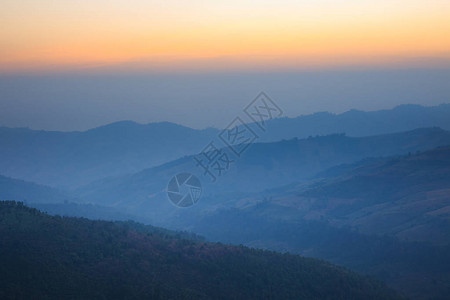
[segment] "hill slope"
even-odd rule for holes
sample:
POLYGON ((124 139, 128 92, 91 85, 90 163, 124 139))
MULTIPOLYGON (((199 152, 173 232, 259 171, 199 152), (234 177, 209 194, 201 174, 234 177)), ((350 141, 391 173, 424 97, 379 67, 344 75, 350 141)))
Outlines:
POLYGON ((68 200, 73 200, 72 196, 65 192, 57 189, 46 186, 7 177, 0 175, 0 200, 11 200, 38 203, 61 203, 68 200))
POLYGON ((357 229, 365 233, 386 234, 396 236, 405 240, 427 241, 435 243, 450 244, 450 147, 443 147, 422 153, 386 159, 381 159, 356 165, 350 170, 339 173, 308 186, 294 187, 288 192, 276 198, 275 202, 280 205, 296 209, 298 214, 308 219, 326 218, 330 222, 337 226, 349 226, 357 229))
POLYGON ((324 259, 379 277, 412 298, 421 299, 447 299, 450 292, 450 273, 448 267, 450 261, 450 147, 444 147, 417 154, 385 158, 367 159, 354 164, 337 167, 322 173, 316 178, 308 182, 290 185, 255 194, 220 196, 221 206, 198 213, 184 222, 186 226, 210 239, 244 244, 269 249, 289 251, 324 259))
MULTIPOLYGON (((437 128, 415 130, 408 132, 360 138, 347 137, 343 135, 335 135, 304 139, 300 140, 296 139, 272 143, 260 143, 252 145, 240 158, 235 160, 228 171, 214 183, 210 183, 210 178, 203 175, 203 170, 195 165, 193 157, 186 157, 161 166, 149 169, 130 175, 114 178, 107 178, 78 189, 76 194, 79 198, 92 203, 120 207, 132 214, 148 216, 151 222, 165 227, 172 226, 170 222, 173 213, 179 213, 177 209, 168 202, 165 191, 170 178, 179 172, 189 172, 198 176, 202 182, 204 198, 189 211, 202 209, 209 210, 225 204, 215 197, 221 194, 241 192, 245 193, 265 190, 281 185, 308 180, 317 173, 331 167, 346 163, 351 163, 369 157, 389 156, 422 150, 426 150, 443 145, 450 145, 450 132, 437 128)), ((177 214, 174 219, 181 219, 177 214)))
POLYGON ((186 240, 186 235, 178 236, 172 232, 132 223, 105 222, 82 219, 53 217, 13 202, 0 202, 0 298, 26 299, 33 298, 59 299, 63 298, 150 299, 400 299, 394 293, 375 281, 323 262, 291 255, 285 255, 243 247, 227 246, 202 242, 195 237, 186 240))

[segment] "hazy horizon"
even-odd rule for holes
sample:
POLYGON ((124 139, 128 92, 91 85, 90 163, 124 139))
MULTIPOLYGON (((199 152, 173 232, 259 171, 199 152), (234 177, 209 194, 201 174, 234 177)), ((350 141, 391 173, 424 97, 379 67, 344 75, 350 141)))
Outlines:
POLYGON ((139 72, 93 73, 89 72, 22 75, 0 75, 0 89, 2 93, 0 104, 0 126, 13 127, 27 127, 40 130, 80 131, 123 120, 129 120, 144 124, 149 123, 166 121, 197 129, 212 127, 223 128, 261 91, 265 92, 283 108, 285 116, 292 117, 325 111, 333 113, 340 113, 353 109, 368 111, 387 109, 404 104, 419 104, 425 106, 432 106, 450 102, 450 87, 447 83, 450 76, 450 69, 423 69, 314 70, 299 72, 237 72, 185 73, 159 73, 139 72))
MULTIPOLYGON (((109 125, 119 123, 125 122, 129 122, 144 126, 147 125, 154 124, 169 123, 197 130, 216 129, 220 130, 224 128, 211 126, 203 127, 192 127, 179 123, 168 121, 142 122, 132 120, 128 119, 123 119, 103 124, 85 129, 77 130, 57 130, 34 128, 27 126, 14 127, 8 126, 0 125, 0 127, 16 129, 22 129, 24 128, 37 131, 41 130, 45 131, 66 132, 83 132, 109 125)), ((436 107, 442 105, 450 105, 450 102, 442 102, 444 103, 432 104, 434 105, 414 104, 408 103, 400 104, 387 108, 369 110, 351 109, 340 112, 318 111, 300 115, 294 116, 284 116, 274 119, 290 119, 294 118, 315 115, 313 114, 327 113, 335 115, 339 115, 351 112, 352 111, 369 112, 386 111, 395 109, 395 108, 403 106, 416 105, 423 107, 436 107)))

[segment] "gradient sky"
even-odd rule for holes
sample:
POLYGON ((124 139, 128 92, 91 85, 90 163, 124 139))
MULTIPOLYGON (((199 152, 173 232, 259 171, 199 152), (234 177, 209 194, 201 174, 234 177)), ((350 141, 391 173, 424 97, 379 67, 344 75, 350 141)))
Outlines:
POLYGON ((225 127, 261 90, 271 95, 290 117, 320 111, 341 112, 354 108, 364 110, 385 109, 408 103, 431 105, 450 102, 450 0, 444 0, 238 0, 185 1, 179 0, 1 0, 0 19, 0 126, 58 130, 83 130, 115 121, 132 120, 143 123, 169 121, 197 128, 210 126, 225 127))
POLYGON ((116 66, 127 69, 142 68, 154 70, 193 69, 208 70, 215 69, 266 68, 285 69, 342 65, 419 64, 432 60, 435 65, 439 65, 441 60, 448 62, 450 54, 450 0, 380 0, 376 1, 358 0, 216 0, 212 1, 152 0, 95 0, 87 1, 65 0, 2 0, 0 14, 0 69, 4 72, 28 70, 44 70, 116 66))

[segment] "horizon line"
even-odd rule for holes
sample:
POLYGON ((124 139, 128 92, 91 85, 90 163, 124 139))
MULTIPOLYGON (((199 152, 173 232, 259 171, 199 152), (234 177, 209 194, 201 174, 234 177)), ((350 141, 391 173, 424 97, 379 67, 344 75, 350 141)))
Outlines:
MULTIPOLYGON (((83 130, 53 130, 41 129, 28 127, 12 127, 5 125, 0 125, 0 129, 4 128, 16 130, 44 131, 47 132, 74 133, 81 133, 109 126, 120 123, 132 123, 139 126, 145 126, 161 124, 167 124, 179 126, 190 129, 195 130, 221 130, 223 129, 212 126, 197 128, 169 121, 160 121, 144 123, 139 122, 133 120, 125 119, 107 123, 93 127, 83 130)), ((390 111, 397 109, 401 107, 409 106, 425 108, 431 108, 443 106, 450 106, 450 102, 444 102, 437 105, 429 105, 429 106, 421 104, 406 103, 397 105, 390 108, 387 108, 372 110, 350 109, 343 112, 337 113, 332 112, 328 111, 317 111, 312 113, 306 114, 302 114, 292 117, 287 116, 279 117, 275 118, 269 121, 277 120, 288 119, 295 119, 303 117, 312 116, 318 114, 327 114, 335 116, 338 116, 346 114, 350 112, 373 113, 373 112, 390 111)), ((247 124, 251 124, 254 122, 249 122, 247 124)))

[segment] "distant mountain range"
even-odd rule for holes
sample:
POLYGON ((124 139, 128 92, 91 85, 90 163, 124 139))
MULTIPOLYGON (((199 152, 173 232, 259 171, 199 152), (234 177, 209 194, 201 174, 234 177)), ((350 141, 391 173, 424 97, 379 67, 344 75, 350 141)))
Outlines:
POLYGON ((111 124, 83 132, 62 132, 40 131, 19 128, 15 129, 0 127, 0 174, 10 177, 22 179, 55 187, 71 187, 87 183, 100 178, 133 172, 178 158, 186 154, 197 152, 199 147, 216 135, 216 129, 196 130, 171 123, 154 123, 146 125, 141 125, 133 122, 125 121, 111 124))
MULTIPOLYGON (((133 216, 138 220, 172 228, 178 228, 171 222, 183 220, 182 213, 167 200, 166 189, 168 182, 173 175, 182 172, 190 172, 200 177, 203 187, 203 199, 196 205, 190 209, 189 214, 193 211, 214 210, 221 207, 227 207, 228 198, 233 199, 243 194, 249 194, 289 184, 304 184, 322 172, 337 172, 346 168, 345 164, 351 164, 368 157, 377 158, 408 154, 431 149, 441 146, 450 145, 450 132, 437 128, 428 128, 393 134, 357 138, 340 135, 334 135, 269 143, 258 143, 251 146, 240 159, 236 159, 227 172, 214 183, 210 183, 210 178, 203 175, 203 170, 196 166, 192 157, 188 156, 160 166, 144 170, 134 174, 106 178, 81 187, 74 192, 69 192, 15 179, 0 176, 0 200, 13 200, 28 201, 30 205, 69 202, 91 203, 99 207, 105 206, 118 211, 107 215, 118 215, 123 214, 133 216)), ((52 208, 59 210, 54 204, 52 208)))
POLYGON ((446 130, 450 130, 450 104, 442 104, 438 106, 425 107, 418 105, 402 105, 390 110, 384 110, 365 112, 366 111, 353 110, 340 114, 333 114, 326 112, 317 113, 293 118, 282 118, 271 121, 267 126, 267 132, 262 135, 262 140, 267 141, 273 141, 295 137, 300 138, 317 135, 327 135, 335 133, 345 133, 349 136, 358 137, 385 134, 406 131, 418 128, 433 127, 439 127, 446 130))
POLYGON ((231 165, 229 171, 212 183, 208 176, 203 176, 203 169, 196 166, 193 157, 187 157, 156 167, 144 170, 135 174, 103 179, 80 188, 76 190, 75 196, 89 203, 118 207, 129 213, 143 218, 147 217, 149 222, 162 226, 171 227, 171 221, 183 218, 178 214, 183 214, 167 200, 166 187, 171 177, 178 173, 187 172, 194 174, 200 178, 203 186, 203 199, 189 210, 189 214, 194 210, 209 210, 227 206, 223 198, 227 193, 232 200, 237 194, 257 192, 292 183, 306 182, 319 173, 337 165, 352 163, 368 157, 385 157, 395 155, 400 155, 432 149, 439 146, 450 145, 450 132, 437 128, 429 128, 394 134, 357 138, 347 137, 343 135, 334 135, 269 143, 258 143, 253 145, 238 159, 231 165))
POLYGON ((0 202, 0 298, 5 299, 195 299, 351 299, 359 300, 404 299, 379 282, 322 261, 238 246, 231 246, 204 242, 200 237, 174 232, 130 222, 115 222, 93 221, 84 219, 53 217, 14 202, 0 202))
MULTIPOLYGON (((171 123, 152 123, 143 125, 128 121, 110 124, 83 132, 60 132, 32 130, 23 128, 0 128, 0 174, 55 187, 74 188, 105 177, 133 173, 174 160, 183 156, 200 152, 206 144, 218 136, 221 130, 215 129, 196 130, 171 123)), ((310 136, 344 133, 354 137, 385 134, 435 126, 450 131, 450 103, 427 108, 416 105, 403 105, 390 110, 367 112, 353 110, 342 114, 320 113, 292 118, 282 118, 267 122, 267 131, 259 134, 258 142, 273 142, 296 137, 301 139, 310 136)), ((248 125, 255 129, 255 124, 248 125)))

